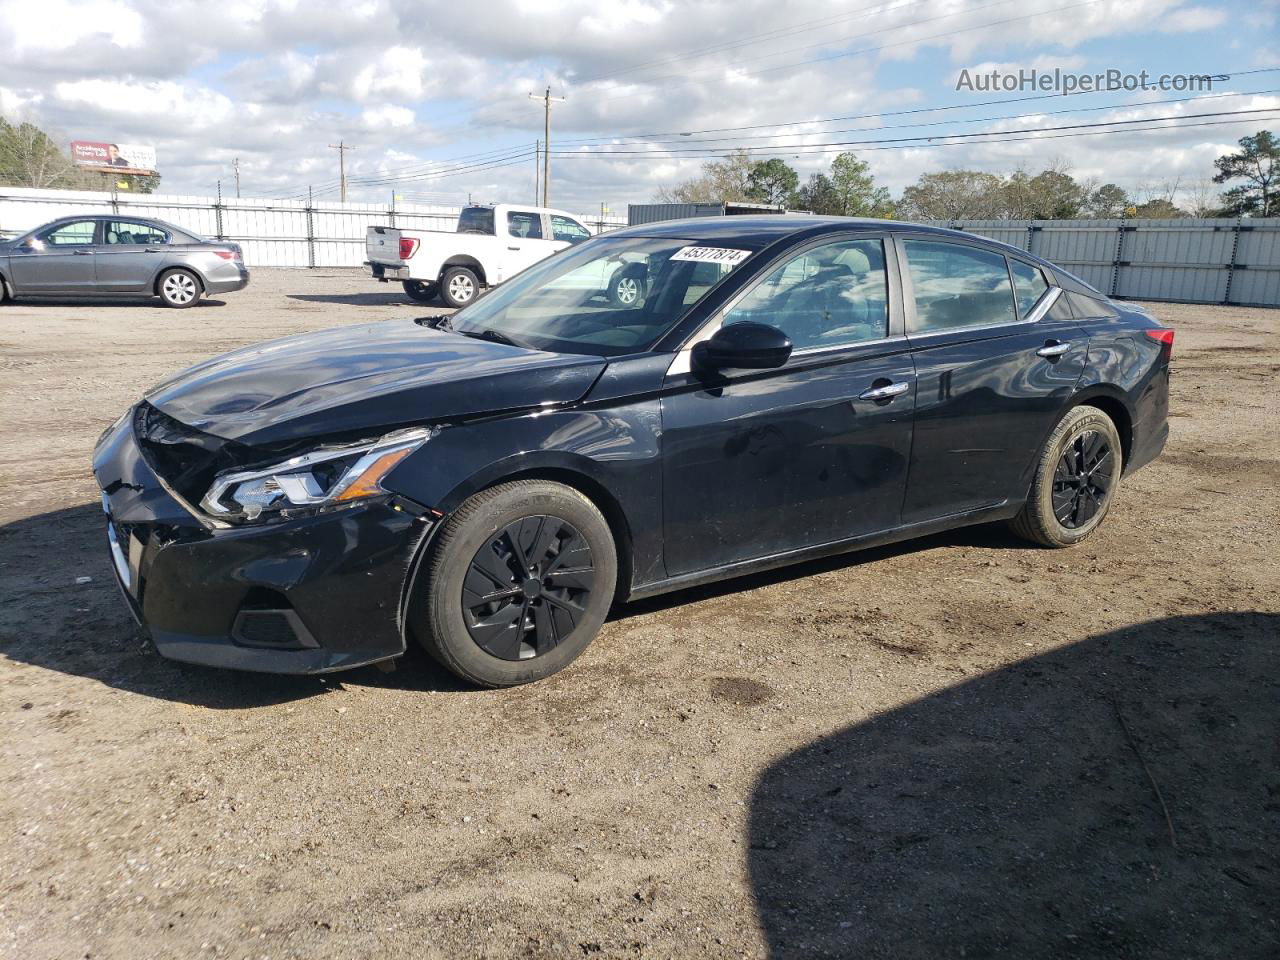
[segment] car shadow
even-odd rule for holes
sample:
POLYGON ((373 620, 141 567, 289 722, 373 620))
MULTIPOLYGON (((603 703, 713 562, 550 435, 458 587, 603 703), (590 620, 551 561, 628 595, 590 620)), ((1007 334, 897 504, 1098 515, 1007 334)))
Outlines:
POLYGON ((892 557, 945 547, 968 547, 1007 550, 1035 550, 1044 549, 1015 536, 1002 522, 965 527, 886 545, 814 559, 752 574, 740 576, 624 603, 616 603, 610 614, 610 620, 620 620, 731 594, 752 590, 886 559, 892 557))
MULTIPOLYGON (((148 306, 165 310, 172 310, 157 297, 151 296, 85 297, 40 297, 32 295, 24 295, 11 301, 14 305, 77 307, 129 307, 148 306)), ((202 298, 188 309, 220 308, 226 306, 226 301, 214 298, 202 298)), ((175 313, 182 312, 176 309, 175 313)))
POLYGON ((1280 613, 1234 612, 1160 619, 1109 632, 978 677, 827 736, 778 760, 759 778, 750 803, 748 863, 759 918, 773 957, 1280 957, 1280 687, 1280 613))
POLYGON ((327 304, 338 304, 356 306, 407 306, 424 309, 447 311, 452 310, 438 301, 427 303, 413 300, 397 288, 393 290, 328 294, 288 294, 289 299, 303 302, 327 304))
POLYGON ((391 673, 372 666, 321 676, 298 676, 246 673, 177 663, 159 656, 132 619, 118 591, 107 550, 101 506, 92 503, 25 518, 0 526, 0 655, 14 661, 93 679, 110 686, 152 697, 220 709, 243 709, 289 702, 355 685, 438 692, 474 690, 440 667, 413 644, 391 673))

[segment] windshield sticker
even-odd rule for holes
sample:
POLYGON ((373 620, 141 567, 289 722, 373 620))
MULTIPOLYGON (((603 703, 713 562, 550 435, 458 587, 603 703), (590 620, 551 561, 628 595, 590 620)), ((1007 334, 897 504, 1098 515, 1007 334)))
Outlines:
POLYGON ((735 266, 751 255, 751 251, 734 249, 697 246, 687 246, 671 256, 670 261, 686 261, 714 263, 735 266))

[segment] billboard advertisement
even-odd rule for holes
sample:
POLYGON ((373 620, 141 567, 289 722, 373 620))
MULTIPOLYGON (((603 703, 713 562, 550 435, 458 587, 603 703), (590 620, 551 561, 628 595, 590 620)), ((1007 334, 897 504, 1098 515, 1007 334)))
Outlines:
POLYGON ((70 146, 72 159, 79 166, 112 173, 153 174, 156 170, 156 155, 154 145, 118 144, 88 141, 72 141, 70 146))

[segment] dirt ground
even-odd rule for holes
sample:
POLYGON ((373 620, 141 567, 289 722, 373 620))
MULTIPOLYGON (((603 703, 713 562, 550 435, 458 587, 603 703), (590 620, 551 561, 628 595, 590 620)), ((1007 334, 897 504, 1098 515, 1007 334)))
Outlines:
POLYGON ((279 334, 424 313, 399 293, 350 271, 257 271, 250 289, 183 313, 137 304, 12 304, 0 308, 0 839, 0 956, 17 958, 688 957, 1280 956, 1280 461, 1280 311, 1151 304, 1176 331, 1172 442, 1162 460, 1128 479, 1097 538, 1069 552, 1027 548, 998 529, 978 528, 620 608, 599 639, 567 673, 504 693, 465 690, 418 655, 389 675, 370 668, 322 679, 266 677, 186 667, 159 659, 137 635, 112 581, 90 456, 96 436, 152 383, 205 356, 279 334))

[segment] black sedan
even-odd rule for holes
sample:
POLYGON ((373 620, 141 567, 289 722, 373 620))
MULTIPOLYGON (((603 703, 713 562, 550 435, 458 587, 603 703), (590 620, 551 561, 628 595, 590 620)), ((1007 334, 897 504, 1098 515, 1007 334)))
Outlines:
POLYGON ((236 351, 198 365, 157 387, 104 434, 94 456, 116 571, 127 602, 166 657, 209 665, 293 673, 328 671, 394 658, 416 641, 462 678, 491 687, 531 682, 564 668, 592 642, 612 604, 780 565, 977 523, 1004 521, 1034 543, 1063 548, 1089 538, 1107 514, 1123 476, 1155 458, 1165 444, 1172 331, 1034 255, 971 235, 901 223, 794 216, 673 221, 616 231, 548 258, 449 319, 391 321, 298 336, 236 351), (623 306, 602 295, 595 277, 622 263, 646 265, 640 296, 623 306))

